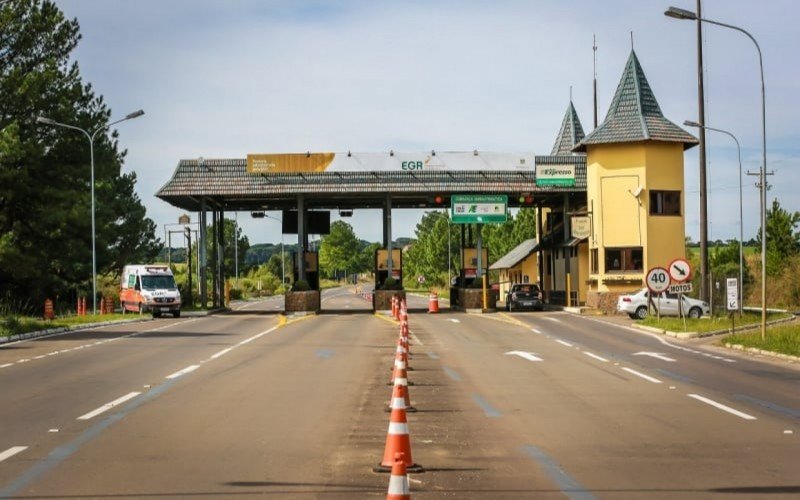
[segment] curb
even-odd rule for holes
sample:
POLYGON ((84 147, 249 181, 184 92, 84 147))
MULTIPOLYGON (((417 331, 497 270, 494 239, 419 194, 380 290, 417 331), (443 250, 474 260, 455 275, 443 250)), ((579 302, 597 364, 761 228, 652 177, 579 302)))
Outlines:
MULTIPOLYGON (((634 323, 632 326, 638 329, 654 333, 662 334, 679 339, 687 339, 700 338, 721 335, 725 335, 759 329, 761 325, 759 323, 736 327, 733 332, 729 329, 724 329, 705 332, 679 332, 666 330, 658 328, 641 325, 634 323)), ((767 326, 793 321, 796 317, 791 317, 778 319, 767 322, 767 326)))
POLYGON ((96 328, 105 326, 150 321, 153 319, 149 317, 147 318, 139 318, 127 320, 108 321, 78 325, 70 327, 64 327, 42 330, 15 335, 8 337, 0 337, 0 345, 3 344, 21 341, 69 332, 74 332, 96 328))
POLYGON ((737 350, 753 354, 757 354, 780 359, 792 362, 800 362, 800 356, 789 355, 751 347, 746 347, 741 344, 730 344, 732 343, 724 343, 726 348, 737 350))

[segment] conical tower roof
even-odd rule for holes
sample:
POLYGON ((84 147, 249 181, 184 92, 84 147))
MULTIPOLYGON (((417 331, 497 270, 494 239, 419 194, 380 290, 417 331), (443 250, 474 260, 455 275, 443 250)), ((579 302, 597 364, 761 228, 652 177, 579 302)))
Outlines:
POLYGON ((631 142, 651 140, 656 141, 683 143, 685 150, 699 143, 696 138, 664 117, 634 51, 630 55, 604 122, 582 140, 572 151, 585 153, 587 145, 631 142))
POLYGON ((574 147, 584 139, 585 134, 572 101, 570 101, 561 125, 560 130, 553 147, 551 155, 571 155, 574 147))

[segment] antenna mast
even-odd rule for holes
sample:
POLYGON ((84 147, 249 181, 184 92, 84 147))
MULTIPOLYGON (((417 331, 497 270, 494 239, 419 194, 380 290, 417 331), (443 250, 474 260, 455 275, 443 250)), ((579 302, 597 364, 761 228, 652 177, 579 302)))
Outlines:
POLYGON ((597 110, 597 76, 596 67, 597 55, 596 37, 597 36, 593 35, 593 74, 593 94, 594 116, 594 128, 596 129, 598 125, 597 110))

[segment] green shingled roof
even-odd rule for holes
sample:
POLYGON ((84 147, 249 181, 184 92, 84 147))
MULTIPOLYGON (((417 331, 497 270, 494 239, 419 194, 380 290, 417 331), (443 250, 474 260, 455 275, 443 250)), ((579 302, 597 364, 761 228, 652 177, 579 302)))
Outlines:
POLYGON ((572 102, 571 100, 566 111, 560 130, 553 147, 551 155, 567 155, 571 154, 573 149, 580 141, 584 139, 585 134, 572 102))
POLYGON ((634 51, 632 50, 606 117, 602 124, 583 139, 572 151, 585 153, 587 145, 631 142, 651 140, 656 141, 684 143, 684 149, 688 149, 698 143, 696 138, 664 117, 634 51))

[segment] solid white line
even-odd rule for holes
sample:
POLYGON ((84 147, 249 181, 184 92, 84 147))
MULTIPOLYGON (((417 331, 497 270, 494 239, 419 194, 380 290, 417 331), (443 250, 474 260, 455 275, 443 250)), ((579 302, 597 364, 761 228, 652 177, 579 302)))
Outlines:
POLYGON ((541 335, 542 333, 541 331, 535 328, 531 328, 531 331, 537 334, 541 335))
POLYGON ((663 382, 662 381, 631 369, 626 367, 622 367, 622 370, 626 371, 632 374, 642 378, 653 383, 659 384, 663 382))
POLYGON ((224 355, 234 349, 234 347, 229 347, 212 355, 209 359, 215 359, 224 355))
POLYGON ((412 332, 411 331, 410 335, 414 340, 416 344, 420 345, 424 345, 424 343, 412 332))
POLYGON ((191 365, 179 371, 165 377, 167 379, 173 379, 189 373, 197 369, 201 365, 191 365))
POLYGON ((119 398, 96 409, 88 413, 77 418, 79 420, 87 420, 92 418, 106 411, 131 399, 141 394, 140 392, 132 392, 128 394, 119 398))
POLYGON ((602 362, 608 362, 608 360, 600 356, 594 354, 590 352, 584 351, 585 356, 586 355, 602 362))
POLYGON ((0 462, 1 462, 27 449, 27 446, 14 446, 1 453, 0 454, 0 462))
POLYGON ((700 401, 724 411, 732 414, 746 420, 756 420, 757 418, 751 415, 742 412, 717 402, 699 395, 695 394, 688 394, 688 396, 692 398, 700 401))
POLYGON ((8 367, 13 366, 13 363, 5 363, 7 364, 0 365, 0 368, 4 368, 8 367))
POLYGON ((555 322, 560 322, 560 320, 552 317, 546 316, 544 316, 544 319, 555 322))
POLYGON ((448 320, 454 323, 460 323, 460 320, 453 318, 451 318, 448 320))
POLYGON ((556 339, 555 340, 555 341, 565 346, 570 347, 574 347, 573 344, 571 344, 568 342, 562 340, 556 339))

